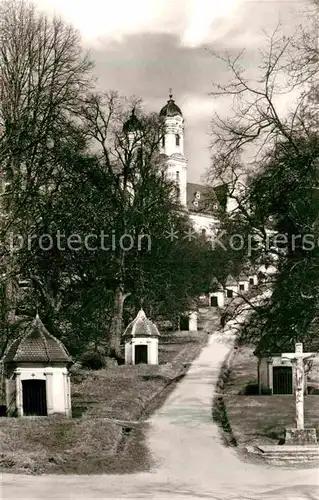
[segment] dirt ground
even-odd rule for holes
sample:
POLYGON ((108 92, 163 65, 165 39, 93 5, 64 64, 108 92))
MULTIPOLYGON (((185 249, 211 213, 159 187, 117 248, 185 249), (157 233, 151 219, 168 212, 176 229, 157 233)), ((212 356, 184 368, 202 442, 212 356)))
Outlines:
POLYGON ((71 378, 73 418, 70 419, 56 415, 50 417, 0 418, 0 470, 13 472, 34 474, 53 473, 72 473, 81 474, 126 472, 144 470, 147 462, 147 451, 144 446, 137 422, 143 422, 165 399, 180 378, 185 375, 188 366, 199 353, 207 341, 207 332, 202 330, 198 332, 179 332, 163 335, 160 341, 159 352, 160 365, 113 366, 106 369, 95 371, 79 369, 74 371, 71 378), (145 457, 145 461, 137 460, 137 454, 145 457))

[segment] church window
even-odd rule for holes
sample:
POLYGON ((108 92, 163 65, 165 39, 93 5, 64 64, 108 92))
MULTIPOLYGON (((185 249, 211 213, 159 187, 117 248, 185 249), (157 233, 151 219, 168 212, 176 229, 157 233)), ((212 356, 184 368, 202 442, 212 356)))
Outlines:
POLYGON ((176 180, 179 181, 180 179, 179 171, 176 171, 176 180))
POLYGON ((176 146, 179 146, 180 144, 180 138, 179 134, 176 134, 175 138, 176 142, 176 146))
POLYGON ((165 136, 163 136, 162 139, 162 147, 165 147, 165 136))

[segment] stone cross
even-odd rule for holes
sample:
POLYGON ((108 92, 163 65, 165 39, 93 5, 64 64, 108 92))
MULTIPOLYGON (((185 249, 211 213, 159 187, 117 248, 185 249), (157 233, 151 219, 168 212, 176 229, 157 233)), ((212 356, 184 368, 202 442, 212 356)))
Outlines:
POLYGON ((304 391, 305 377, 304 360, 312 358, 317 355, 314 353, 303 353, 303 343, 295 343, 295 353, 284 353, 281 355, 282 359, 290 359, 294 365, 295 371, 295 394, 296 416, 296 427, 299 431, 304 429, 304 391))

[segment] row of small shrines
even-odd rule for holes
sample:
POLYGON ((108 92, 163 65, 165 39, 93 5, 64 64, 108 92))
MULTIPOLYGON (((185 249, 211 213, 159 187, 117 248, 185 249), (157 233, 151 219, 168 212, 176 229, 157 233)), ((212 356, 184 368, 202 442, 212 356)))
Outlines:
MULTIPOLYGON (((57 413, 71 416, 71 387, 69 369, 72 364, 72 360, 64 345, 47 331, 38 315, 20 337, 14 341, 7 351, 2 361, 6 390, 6 416, 44 416, 57 413)), ((140 310, 136 317, 128 326, 123 334, 125 347, 125 364, 132 364, 146 363, 154 365, 158 364, 158 345, 160 333, 157 326, 147 318, 143 310, 140 310)), ((281 353, 258 353, 258 370, 259 390, 261 394, 266 391, 271 394, 291 394, 294 390, 294 384, 293 363, 288 360, 283 363, 281 353)), ((209 304, 213 307, 224 307, 224 303, 238 293, 246 292, 253 286, 257 285, 258 281, 256 275, 251 277, 235 280, 230 277, 227 281, 225 290, 218 284, 215 291, 208 294, 209 304)), ((198 314, 196 307, 192 307, 188 314, 181 318, 180 329, 196 332, 198 328, 197 324, 198 314)))
MULTIPOLYGON (((296 365, 294 362, 294 345, 281 346, 277 348, 274 346, 268 351, 256 349, 255 353, 257 360, 258 392, 261 394, 273 395, 294 394, 296 387, 296 365), (292 354, 284 355, 284 351, 292 354)), ((202 298, 209 306, 223 309, 233 299, 245 294, 258 285, 259 280, 267 281, 267 275, 271 276, 277 272, 275 266, 269 266, 269 269, 263 268, 259 274, 241 274, 236 280, 232 276, 228 276, 224 287, 219 283, 215 281, 214 291, 202 298)), ((295 344, 302 347, 307 351, 304 356, 311 353, 311 358, 314 370, 319 370, 319 338, 304 344, 295 344)), ((304 394, 308 394, 308 375, 304 372, 303 387, 304 394)), ((307 362, 305 362, 305 368, 307 368, 307 362)))
MULTIPOLYGON (((35 319, 29 324, 24 333, 11 344, 6 352, 2 361, 5 384, 6 399, 5 412, 2 406, 2 415, 13 416, 44 416, 57 413, 71 416, 71 386, 69 369, 73 363, 71 357, 62 343, 48 332, 37 314, 35 319)), ((160 333, 156 325, 146 317, 144 311, 140 310, 136 317, 128 326, 123 334, 125 346, 125 364, 158 364, 158 340, 160 333)), ((192 310, 183 319, 187 319, 187 329, 197 331, 197 310, 192 310)))
POLYGON ((258 285, 258 276, 255 274, 249 275, 251 276, 240 275, 238 279, 234 279, 232 276, 228 276, 224 287, 219 283, 216 282, 214 289, 214 291, 209 293, 208 296, 209 305, 215 307, 223 308, 227 302, 238 296, 247 292, 252 288, 258 285))

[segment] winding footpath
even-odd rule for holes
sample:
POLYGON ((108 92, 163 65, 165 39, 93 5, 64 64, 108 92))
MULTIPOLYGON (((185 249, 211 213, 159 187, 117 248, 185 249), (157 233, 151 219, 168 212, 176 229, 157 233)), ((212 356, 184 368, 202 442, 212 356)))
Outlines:
POLYGON ((192 365, 185 377, 166 401, 162 408, 155 413, 150 421, 147 436, 148 445, 154 461, 153 472, 128 475, 77 476, 28 476, 3 474, 2 479, 2 498, 7 499, 103 499, 202 499, 225 500, 319 500, 319 471, 315 469, 303 470, 281 469, 264 465, 258 465, 241 460, 234 450, 223 446, 218 426, 212 421, 212 400, 221 365, 231 348, 232 340, 228 335, 211 334, 208 344, 192 365))

